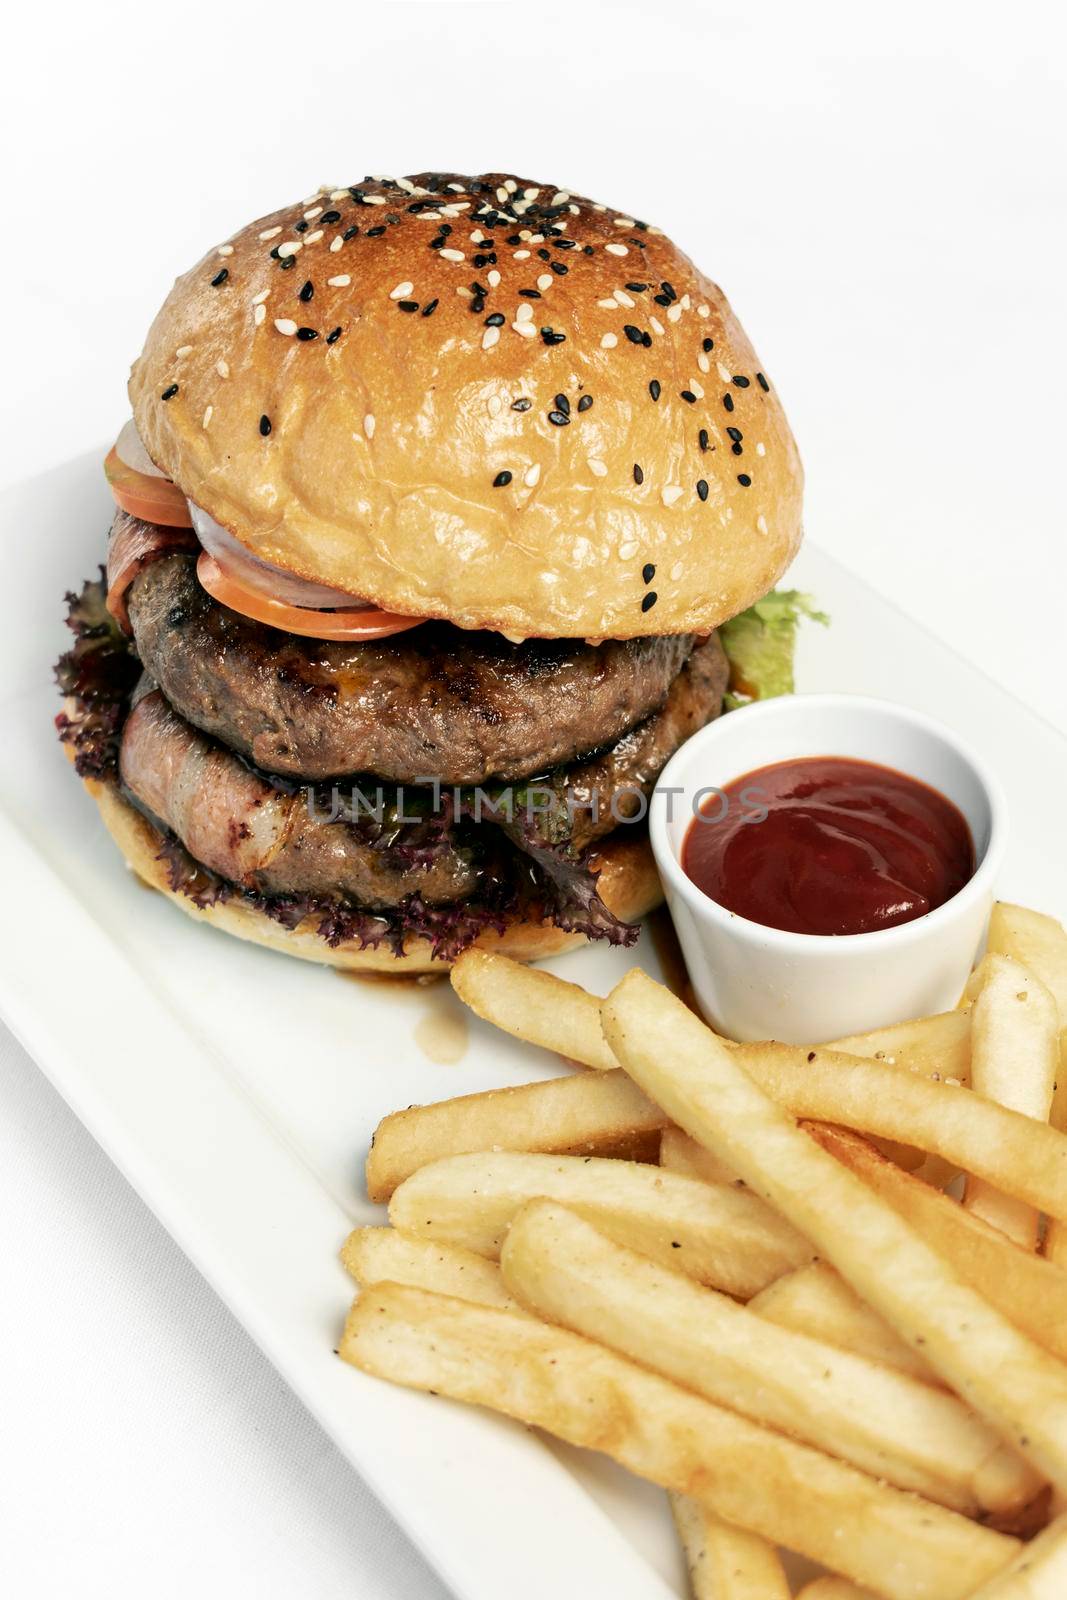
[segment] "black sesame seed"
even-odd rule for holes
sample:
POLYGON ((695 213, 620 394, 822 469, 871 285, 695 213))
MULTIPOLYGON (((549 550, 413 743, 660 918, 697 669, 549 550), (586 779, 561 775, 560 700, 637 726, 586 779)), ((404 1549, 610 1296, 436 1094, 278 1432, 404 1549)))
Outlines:
POLYGON ((544 343, 550 346, 557 345, 565 341, 566 335, 549 327, 543 327, 540 331, 544 343))
POLYGON ((639 485, 643 484, 644 478, 643 470, 639 464, 634 463, 633 468, 633 476, 635 484, 639 485))
POLYGON ((548 413, 548 419, 554 426, 564 426, 569 424, 570 418, 563 412, 557 410, 553 410, 548 413))
POLYGON ((298 292, 298 297, 301 302, 306 303, 312 299, 314 294, 314 288, 312 282, 308 279, 298 292))
POLYGON ((410 314, 417 312, 419 308, 419 302, 412 300, 405 299, 397 302, 399 311, 410 314))
POLYGON ((647 584, 651 582, 655 576, 656 570, 655 564, 650 563, 646 563, 642 570, 642 576, 643 582, 647 584))
POLYGON ((260 416, 259 425, 259 432, 264 437, 269 436, 272 430, 272 425, 268 416, 265 414, 260 416))
POLYGON ((570 403, 568 397, 562 393, 555 395, 554 402, 556 409, 569 416, 570 412, 570 403))
POLYGON ((173 383, 161 393, 160 397, 162 401, 168 401, 179 393, 179 384, 173 383))
POLYGON ((747 377, 740 375, 735 375, 732 379, 733 384, 740 388, 746 388, 750 386, 750 381, 747 377))
POLYGON ((731 451, 735 456, 739 456, 743 454, 743 448, 740 442, 734 442, 731 446, 731 451))
POLYGON ((279 263, 282 270, 287 270, 296 266, 296 258, 293 254, 288 256, 281 258, 279 263))
POLYGON ((306 342, 313 340, 319 337, 318 331, 309 327, 301 327, 297 329, 296 335, 297 339, 306 342))
POLYGON ((217 287, 223 284, 227 279, 229 275, 228 269, 224 267, 211 279, 211 286, 217 287))
POLYGON ((648 287, 647 283, 634 281, 626 283, 626 289, 634 292, 641 293, 646 291, 648 287))
POLYGON ((695 404, 697 396, 691 391, 686 389, 681 391, 680 392, 680 396, 687 404, 695 404))
POLYGON ((581 413, 585 412, 593 406, 593 396, 590 394, 585 394, 579 400, 577 409, 581 413))
POLYGON ((699 430, 698 438, 699 446, 702 452, 707 452, 709 445, 709 438, 708 431, 703 428, 699 430))
POLYGON ((483 254, 476 254, 473 258, 473 264, 476 269, 480 269, 487 265, 491 258, 483 254))
POLYGON ((661 386, 658 380, 654 379, 649 382, 649 392, 653 401, 657 402, 660 397, 661 391, 661 386))
POLYGON ((664 307, 669 307, 672 303, 671 298, 664 293, 658 293, 653 298, 655 303, 664 307))
POLYGON ((734 426, 728 426, 725 430, 729 438, 736 442, 740 442, 743 438, 743 434, 741 430, 734 426))
POLYGON ((732 395, 728 393, 723 395, 722 400, 723 405, 726 411, 732 413, 734 409, 734 401, 732 395))
POLYGON ((367 237, 377 237, 382 235, 385 231, 384 225, 381 225, 367 230, 367 237))
POLYGON ((505 317, 500 313, 493 313, 485 319, 485 325, 491 327, 500 327, 504 325, 505 321, 505 317))
POLYGON ((331 225, 337 223, 340 219, 341 213, 336 210, 327 210, 319 219, 321 225, 331 225))
POLYGON ((542 247, 538 249, 537 253, 538 257, 546 261, 550 261, 550 254, 548 250, 542 247))
POLYGON ((657 602, 658 597, 655 591, 649 591, 643 598, 641 602, 641 609, 642 613, 647 613, 657 602))
POLYGON ((532 402, 529 398, 521 397, 512 403, 511 408, 514 412, 524 413, 530 410, 532 406, 532 402))
POLYGON ((569 270, 566 264, 558 261, 552 261, 550 265, 553 272, 558 275, 567 275, 569 270))
POLYGON ((532 289, 520 289, 518 292, 519 296, 525 298, 541 298, 540 290, 532 289))
POLYGON ((299 234, 306 232, 310 224, 305 220, 302 220, 294 225, 294 231, 299 234))
POLYGON ((279 260, 280 253, 278 247, 275 246, 270 250, 269 255, 271 259, 279 260))
POLYGON ((512 482, 512 473, 504 469, 496 475, 493 481, 493 487, 497 488, 506 486, 512 482))
POLYGON ((588 244, 582 247, 582 253, 585 255, 590 256, 594 254, 594 250, 592 246, 588 244))
POLYGON ((696 487, 699 498, 702 502, 708 500, 709 490, 709 486, 706 480, 700 479, 697 483, 696 487))
POLYGON ((325 341, 327 345, 333 345, 341 335, 342 330, 339 325, 331 331, 327 336, 325 341))
POLYGON ((737 480, 743 487, 749 487, 752 481, 750 476, 744 472, 737 475, 737 480))
POLYGON ((475 314, 480 314, 485 308, 485 300, 483 296, 477 295, 470 301, 469 310, 475 314))
POLYGON ((358 226, 353 225, 346 229, 341 236, 344 241, 348 241, 359 234, 358 226))
POLYGON ((646 336, 641 330, 631 323, 624 325, 624 333, 627 339, 632 343, 636 345, 643 344, 646 336))
POLYGON ((431 316, 439 304, 439 300, 435 297, 424 306, 422 312, 422 317, 427 317, 431 316))
POLYGON ((676 291, 669 281, 665 280, 661 282, 661 289, 668 297, 670 301, 674 301, 677 297, 676 291))
POLYGON ((762 372, 756 372, 756 378, 759 385, 764 392, 769 392, 769 383, 762 372))
POLYGON ((707 336, 702 342, 702 347, 705 352, 710 352, 714 347, 714 340, 707 336))

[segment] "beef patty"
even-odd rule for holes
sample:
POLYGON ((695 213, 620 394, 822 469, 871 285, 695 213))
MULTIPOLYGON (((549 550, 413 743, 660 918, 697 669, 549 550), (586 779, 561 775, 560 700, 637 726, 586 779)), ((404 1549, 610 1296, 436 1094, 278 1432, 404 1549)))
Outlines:
POLYGON ((430 623, 393 639, 351 644, 300 638, 248 620, 213 601, 196 581, 193 556, 183 553, 162 558, 141 571, 130 587, 128 605, 139 656, 181 717, 243 754, 267 771, 311 780, 367 772, 401 783, 436 777, 448 785, 526 778, 610 745, 660 707, 693 647, 693 636, 650 637, 591 646, 580 641, 532 640, 517 646, 492 633, 466 633, 443 623, 430 623))

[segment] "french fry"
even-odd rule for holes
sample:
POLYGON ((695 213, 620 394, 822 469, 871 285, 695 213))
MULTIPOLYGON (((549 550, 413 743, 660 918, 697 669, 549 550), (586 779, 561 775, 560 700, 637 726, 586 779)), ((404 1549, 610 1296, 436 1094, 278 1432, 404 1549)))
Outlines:
POLYGON ((814 1262, 782 1276, 748 1302, 749 1309, 777 1326, 792 1329, 906 1374, 923 1382, 941 1386, 941 1379, 917 1352, 904 1342, 881 1316, 862 1301, 834 1269, 824 1262, 814 1262))
POLYGON ((715 1187, 643 1164, 601 1159, 502 1152, 449 1158, 422 1168, 395 1191, 388 1211, 394 1227, 411 1237, 457 1245, 497 1260, 507 1231, 518 1209, 530 1199, 545 1198, 567 1205, 612 1236, 696 1279, 746 1299, 782 1273, 812 1258, 809 1243, 756 1195, 722 1186, 715 1187))
POLYGON ((368 1373, 411 1387, 495 1409, 576 1445, 601 1451, 639 1475, 675 1493, 688 1494, 714 1515, 874 1587, 887 1600, 962 1600, 1012 1560, 1018 1542, 896 1489, 691 1394, 585 1339, 531 1319, 392 1284, 365 1290, 350 1312, 340 1347, 342 1358, 368 1373))
POLYGON ((342 1263, 355 1281, 363 1287, 386 1281, 398 1282, 490 1306, 517 1311, 521 1309, 507 1291, 498 1266, 480 1255, 456 1246, 409 1238, 388 1227, 358 1227, 349 1234, 340 1252, 342 1263))
POLYGON ((833 1576, 824 1576, 814 1580, 799 1591, 796 1600, 878 1600, 871 1591, 859 1588, 848 1580, 833 1576))
POLYGON ((678 1128, 666 1127, 660 1136, 659 1165, 663 1169, 713 1184, 741 1184, 742 1180, 726 1165, 678 1128))
MULTIPOLYGON (((972 1010, 972 1084, 975 1092, 1040 1122, 1048 1121, 1055 1086, 1059 1055, 1058 1043, 1059 1019, 1055 1001, 1046 987, 1012 958, 990 953, 985 959, 985 980, 972 1010)), ((1032 1250, 1038 1245, 1039 1212, 979 1178, 967 1176, 963 1205, 1023 1247, 1032 1250)))
POLYGON ((1040 1477, 952 1395, 804 1335, 777 1327, 713 1290, 707 1289, 610 1239, 573 1212, 542 1199, 523 1207, 512 1222, 501 1256, 501 1270, 509 1292, 533 1313, 604 1345, 709 1400, 820 1449, 879 1478, 968 1515, 1015 1512, 1032 1500, 1043 1484, 1040 1477))
POLYGON ((953 1077, 965 1085, 970 1079, 971 1025, 969 1013, 958 1010, 893 1024, 867 1033, 848 1036, 830 1042, 827 1048, 929 1074, 938 1073, 944 1078, 953 1077))
POLYGON ((1013 958, 1027 969, 1050 991, 1057 1005, 1062 1024, 1067 1028, 1067 929, 1053 917, 1006 902, 997 902, 991 916, 987 944, 988 952, 1013 958))
POLYGON ((655 1160, 659 1135, 667 1120, 621 1071, 596 1075, 576 1074, 447 1100, 394 1113, 379 1123, 365 1167, 368 1196, 375 1202, 387 1201, 397 1186, 422 1166, 448 1156, 495 1149, 566 1154, 622 1155, 655 1160))
POLYGON ((671 1494, 669 1498, 673 1518, 685 1553, 693 1600, 791 1600, 791 1592, 779 1554, 765 1539, 724 1522, 686 1496, 671 1494))
POLYGON ((1030 1542, 1022 1547, 1008 1566, 973 1594, 969 1600, 1062 1600, 1067 1593, 1067 1515, 1061 1515, 1030 1542))
POLYGON ((580 987, 537 968, 520 963, 505 956, 470 949, 459 956, 451 970, 451 983, 460 999, 480 1017, 523 1041, 534 1043, 594 1069, 610 1070, 618 1065, 604 1041, 600 1024, 599 999, 580 987))
POLYGON ((819 1048, 763 1043, 742 1045, 726 1052, 784 1109, 799 1117, 841 1124, 873 1136, 900 1140, 931 1152, 1050 1215, 1067 1217, 1067 1135, 970 1091, 878 1063, 819 1048))
POLYGON ((943 1257, 963 1280, 1046 1349, 1067 1363, 1067 1271, 1019 1248, 946 1195, 894 1167, 858 1135, 823 1124, 809 1124, 808 1129, 818 1142, 883 1198, 943 1257))
MULTIPOLYGON (((900 1335, 917 1346, 959 1395, 1002 1432, 1058 1489, 1067 1490, 1067 1369, 975 1293, 886 1203, 818 1145, 748 1072, 749 1049, 729 1051, 683 1004, 635 968, 614 990, 602 1007, 605 1036, 626 1069, 677 1123, 737 1168, 746 1181, 801 1229, 858 1293, 888 1319, 900 1335)), ((962 1090, 948 1092, 1064 1143, 1062 1137, 962 1090)), ((898 1090, 928 1081, 866 1062, 857 1070, 892 1074, 898 1090)), ((771 1073, 778 1088, 798 1074, 771 1073)))

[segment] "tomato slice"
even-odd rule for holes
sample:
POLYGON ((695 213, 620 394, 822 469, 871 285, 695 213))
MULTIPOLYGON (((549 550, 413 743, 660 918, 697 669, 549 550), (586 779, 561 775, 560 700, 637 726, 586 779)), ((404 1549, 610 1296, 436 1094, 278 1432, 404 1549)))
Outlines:
POLYGON ((221 604, 245 616, 283 631, 306 637, 337 641, 358 641, 387 637, 419 626, 428 619, 404 616, 372 608, 324 610, 295 606, 273 598, 259 590, 248 587, 224 569, 215 556, 203 550, 197 561, 197 576, 203 588, 221 604))
POLYGON ((120 456, 114 446, 105 459, 104 468, 114 499, 121 509, 144 521, 170 527, 192 528, 192 520, 185 497, 180 489, 171 480, 141 472, 130 466, 120 456))

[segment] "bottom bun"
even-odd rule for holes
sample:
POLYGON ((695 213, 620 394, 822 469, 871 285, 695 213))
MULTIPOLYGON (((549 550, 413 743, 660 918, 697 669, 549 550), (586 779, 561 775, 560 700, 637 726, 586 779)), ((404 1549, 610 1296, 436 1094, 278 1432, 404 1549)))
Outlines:
MULTIPOLYGON (((114 782, 84 779, 105 823, 131 869, 149 887, 165 895, 187 915, 231 935, 290 956, 346 970, 361 970, 392 974, 446 971, 452 962, 435 957, 429 939, 411 936, 401 957, 383 948, 364 948, 355 940, 331 946, 317 934, 315 917, 308 917, 295 928, 288 930, 257 907, 234 900, 201 907, 170 884, 165 862, 160 857, 164 836, 122 796, 114 782)), ((612 914, 630 923, 645 915, 662 901, 662 890, 647 837, 608 837, 596 852, 599 892, 612 914)), ((585 935, 566 932, 550 922, 516 921, 502 932, 488 931, 478 936, 472 947, 504 954, 523 962, 547 958, 587 943, 585 935)))

